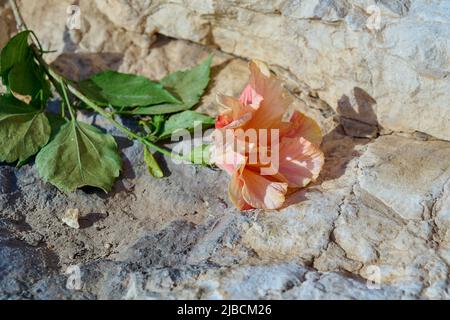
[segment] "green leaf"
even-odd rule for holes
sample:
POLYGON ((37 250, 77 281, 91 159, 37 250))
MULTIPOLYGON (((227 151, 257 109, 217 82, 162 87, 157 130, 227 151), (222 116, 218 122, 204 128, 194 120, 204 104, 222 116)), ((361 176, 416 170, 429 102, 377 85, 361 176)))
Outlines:
POLYGON ((174 95, 181 98, 185 106, 185 110, 190 109, 198 103, 209 83, 212 60, 213 56, 211 54, 203 63, 187 71, 178 71, 167 76, 161 80, 161 84, 174 95))
POLYGON ((53 140, 60 130, 64 124, 65 124, 69 121, 59 115, 48 113, 47 112, 47 117, 49 121, 51 129, 51 133, 50 140, 53 140))
POLYGON ((16 64, 9 73, 9 85, 11 90, 22 95, 27 96, 31 96, 33 100, 38 97, 38 95, 42 90, 43 94, 43 103, 45 103, 50 95, 50 87, 45 77, 44 73, 35 62, 32 55, 25 60, 16 64))
POLYGON ((211 165, 210 164, 210 149, 211 145, 210 145, 203 144, 193 149, 188 155, 186 159, 194 164, 205 166, 211 165))
MULTIPOLYGON (((60 128, 68 121, 61 117, 61 116, 50 113, 45 114, 49 122, 51 128, 51 132, 50 136, 49 141, 53 140, 56 135, 59 132, 60 128)), ((24 160, 19 161, 15 167, 20 168, 29 162, 32 157, 32 156, 24 160)))
POLYGON ((164 177, 164 174, 160 167, 158 163, 151 152, 149 151, 147 147, 144 147, 144 160, 146 163, 149 173, 154 177, 159 179, 164 177))
POLYGON ((180 104, 181 102, 173 96, 159 84, 141 76, 121 73, 113 71, 106 71, 97 74, 87 80, 78 83, 79 88, 86 96, 101 106, 111 105, 115 107, 138 107, 165 103, 180 104))
POLYGON ((9 40, 6 46, 2 49, 0 59, 0 73, 4 78, 7 72, 15 65, 26 60, 32 53, 30 48, 28 44, 28 38, 31 31, 24 31, 19 33, 9 40))
POLYGON ((156 115, 152 117, 151 122, 154 128, 153 132, 154 134, 158 134, 163 128, 165 121, 166 123, 167 117, 166 115, 156 115))
POLYGON ((2 95, 0 98, 0 161, 4 161, 10 163, 17 161, 22 162, 26 160, 38 152, 40 148, 47 144, 50 136, 51 129, 47 118, 44 113, 24 103, 9 95, 2 95))
POLYGON ((161 139, 165 139, 169 138, 172 134, 181 129, 192 130, 199 125, 205 126, 209 126, 214 125, 215 119, 203 114, 193 111, 188 110, 178 114, 172 116, 165 122, 163 131, 159 138, 161 139))
POLYGON ((154 115, 169 114, 178 112, 183 111, 187 109, 185 105, 181 104, 160 104, 162 105, 158 105, 147 107, 140 107, 135 109, 130 112, 125 113, 127 114, 136 115, 154 115))
POLYGON ((178 103, 165 103, 157 105, 138 107, 131 111, 124 112, 124 114, 135 115, 148 115, 169 114, 187 110, 190 109, 198 103, 206 88, 210 80, 210 72, 212 60, 212 54, 207 60, 200 65, 188 71, 178 71, 167 76, 161 80, 161 84, 175 96, 180 98, 183 101, 182 104, 178 103))
POLYGON ((143 127, 147 134, 149 135, 148 138, 153 138, 153 136, 158 135, 163 128, 165 122, 167 118, 165 115, 155 115, 149 120, 141 120, 139 121, 139 125, 143 127))
POLYGON ((111 190, 115 179, 119 176, 121 168, 121 159, 118 152, 118 148, 114 139, 111 135, 103 133, 95 127, 81 122, 71 121, 62 126, 53 141, 40 151, 36 159, 36 163, 40 176, 46 181, 54 185, 62 191, 69 192, 81 187, 88 186, 97 187, 107 191, 111 190))

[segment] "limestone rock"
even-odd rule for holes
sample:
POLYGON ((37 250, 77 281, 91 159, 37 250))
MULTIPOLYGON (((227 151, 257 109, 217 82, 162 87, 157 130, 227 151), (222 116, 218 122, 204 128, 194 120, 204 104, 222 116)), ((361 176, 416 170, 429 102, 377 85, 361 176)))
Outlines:
POLYGON ((366 26, 368 15, 365 10, 376 2, 346 1, 312 1, 307 3, 291 0, 258 4, 252 1, 207 1, 154 3, 147 21, 157 31, 170 36, 215 45, 224 51, 249 58, 258 58, 287 69, 295 75, 299 81, 304 82, 333 107, 337 109, 337 102, 357 87, 365 91, 377 104, 377 117, 380 124, 388 129, 400 131, 421 131, 449 141, 450 109, 448 105, 449 65, 449 2, 445 1, 433 6, 423 1, 381 2, 379 6, 381 17, 381 30, 374 33, 369 31, 366 26), (432 40, 429 36, 430 32, 434 35, 432 40))
MULTIPOLYGON (((441 139, 450 140, 449 75, 450 2, 446 0, 431 5, 425 0, 413 1, 318 1, 279 0, 262 3, 247 0, 167 1, 91 1, 83 0, 78 3, 81 9, 81 30, 66 30, 68 16, 66 11, 71 1, 46 0, 42 1, 20 0, 24 17, 41 38, 45 46, 58 52, 48 59, 56 58, 63 50, 67 55, 62 63, 67 64, 74 53, 81 54, 82 63, 100 66, 91 53, 103 53, 108 67, 122 65, 124 69, 145 60, 156 32, 172 37, 189 40, 216 47, 227 53, 247 58, 257 58, 288 71, 302 90, 317 92, 324 101, 337 110, 342 100, 359 90, 372 105, 376 122, 385 130, 411 132, 420 131, 441 139), (379 25, 371 25, 379 15, 379 25)), ((374 130, 362 130, 362 136, 372 136, 374 130)), ((74 69, 74 78, 86 77, 74 69)))
POLYGON ((154 12, 148 18, 149 22, 156 19, 156 31, 172 36, 218 46, 223 51, 249 58, 258 58, 289 70, 298 80, 319 93, 321 98, 337 109, 339 101, 357 88, 361 90, 376 103, 376 117, 381 126, 394 131, 421 131, 442 139, 450 140, 450 114, 448 88, 450 84, 449 41, 450 2, 444 1, 431 5, 425 1, 301 1, 291 0, 267 2, 263 4, 248 0, 224 1, 211 1, 189 2, 181 1, 161 2, 154 5, 154 12), (381 17, 379 29, 372 31, 367 26, 369 15, 366 9, 375 4, 381 17), (172 24, 161 21, 172 21, 172 12, 182 12, 172 24))
MULTIPOLYGON (((192 67, 214 52, 212 83, 198 108, 215 116, 220 111, 215 101, 216 92, 238 95, 248 79, 247 62, 236 55, 269 61, 294 95, 295 107, 319 121, 324 134, 323 150, 327 159, 322 174, 315 184, 291 197, 287 207, 276 213, 260 211, 239 213, 227 199, 228 176, 223 172, 165 161, 166 178, 156 181, 147 173, 140 144, 129 141, 105 120, 86 111, 79 114, 80 120, 102 127, 117 139, 124 162, 123 172, 110 195, 86 188, 66 195, 42 181, 31 163, 19 168, 0 164, 0 298, 65 299, 125 299, 148 298, 179 299, 321 299, 421 299, 449 298, 450 228, 450 142, 437 140, 430 136, 448 139, 448 42, 444 41, 448 23, 447 1, 425 7, 423 1, 378 1, 382 16, 382 29, 376 33, 367 31, 365 9, 372 1, 158 1, 81 1, 83 28, 78 32, 65 30, 66 10, 71 1, 37 1, 23 0, 21 4, 27 21, 43 39, 44 46, 58 51, 47 58, 64 74, 76 80, 106 68, 142 74, 156 80, 173 71, 192 67), (66 209, 72 207, 86 213, 80 221, 80 230, 64 227, 60 221, 66 209), (68 289, 66 269, 80 267, 81 291, 68 289), (154 31, 203 43, 210 46, 154 35, 154 31), (434 30, 435 40, 428 40, 427 30, 434 30), (403 132, 416 130, 424 132, 413 135, 403 132), (428 23, 416 23, 419 17, 428 23)), ((0 41, 5 41, 14 29, 8 9, 1 0, 0 41)), ((122 122, 133 129, 135 122, 124 117, 122 122)))

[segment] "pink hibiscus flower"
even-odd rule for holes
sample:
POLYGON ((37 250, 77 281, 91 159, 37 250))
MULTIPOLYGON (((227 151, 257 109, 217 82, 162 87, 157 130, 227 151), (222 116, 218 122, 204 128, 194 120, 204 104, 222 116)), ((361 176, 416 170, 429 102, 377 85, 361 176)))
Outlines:
POLYGON ((229 197, 239 210, 260 209, 280 209, 285 202, 288 191, 305 187, 318 177, 324 163, 324 156, 319 147, 322 141, 321 129, 314 120, 297 111, 293 113, 289 120, 284 120, 292 99, 279 80, 271 74, 267 66, 260 61, 252 61, 250 65, 251 75, 249 83, 239 99, 222 95, 217 96, 219 103, 226 107, 226 111, 216 119, 216 129, 213 135, 214 143, 211 153, 211 161, 226 172, 232 177, 229 186, 229 197))

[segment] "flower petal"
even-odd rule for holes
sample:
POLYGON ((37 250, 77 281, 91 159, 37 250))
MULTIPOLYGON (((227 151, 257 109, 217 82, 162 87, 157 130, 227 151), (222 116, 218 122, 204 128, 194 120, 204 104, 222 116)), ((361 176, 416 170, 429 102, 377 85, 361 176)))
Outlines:
POLYGON ((289 123, 283 123, 281 127, 280 134, 281 138, 285 137, 289 138, 302 137, 314 144, 318 146, 322 143, 322 134, 319 124, 311 118, 296 110, 292 115, 289 123))
POLYGON ((233 175, 230 182, 228 189, 229 198, 233 203, 239 210, 249 210, 254 208, 246 202, 243 197, 242 193, 242 189, 244 184, 241 178, 241 171, 243 170, 237 170, 233 175))
POLYGON ((303 188, 318 177, 324 163, 324 154, 313 144, 302 137, 298 138, 286 138, 282 139, 279 149, 279 174, 277 178, 288 183, 290 188, 303 188))
POLYGON ((249 112, 252 110, 248 107, 247 107, 243 104, 237 99, 233 97, 221 94, 217 94, 216 98, 218 103, 222 106, 232 111, 233 119, 237 119, 238 118, 244 114, 249 112))
POLYGON ((285 195, 289 184, 285 183, 271 181, 248 169, 244 169, 242 173, 242 180, 244 184, 242 191, 243 199, 254 208, 274 210, 280 208, 283 204, 285 200, 285 195))
POLYGON ((217 118, 216 124, 216 128, 237 128, 241 127, 251 120, 254 109, 249 106, 243 105, 239 100, 229 96, 218 94, 217 99, 218 103, 228 109, 217 118))
POLYGON ((256 93, 258 95, 263 97, 263 99, 260 103, 259 107, 255 113, 253 119, 246 125, 250 128, 271 128, 278 127, 288 107, 292 103, 292 99, 282 85, 281 81, 272 76, 268 70, 267 66, 260 62, 252 61, 250 65, 251 72, 250 85, 256 93))
POLYGON ((242 104, 251 106, 255 109, 257 109, 263 99, 263 97, 255 91, 251 84, 248 84, 242 93, 239 100, 242 104))
POLYGON ((232 130, 216 129, 211 136, 213 140, 213 144, 210 149, 210 162, 213 163, 226 172, 231 175, 246 162, 246 157, 239 152, 235 151, 236 147, 235 138, 232 130))
POLYGON ((222 128, 227 129, 235 129, 243 127, 246 124, 252 119, 252 113, 249 112, 244 114, 239 118, 229 123, 224 127, 222 128))
POLYGON ((220 115, 216 118, 215 127, 217 129, 221 129, 233 122, 231 111, 229 111, 220 115))

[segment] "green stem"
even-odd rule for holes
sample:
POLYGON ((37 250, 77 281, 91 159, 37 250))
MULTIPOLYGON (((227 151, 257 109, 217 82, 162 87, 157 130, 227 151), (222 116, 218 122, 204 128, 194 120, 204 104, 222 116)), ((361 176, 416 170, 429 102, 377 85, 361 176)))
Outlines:
POLYGON ((61 103, 61 117, 65 119, 66 119, 65 104, 63 103, 61 103))
POLYGON ((9 0, 9 2, 15 18, 17 26, 17 28, 19 31, 28 30, 28 29, 21 15, 16 2, 15 0, 9 0))
MULTIPOLYGON (((69 111, 72 121, 76 121, 76 116, 75 112, 72 107, 69 99, 68 96, 66 88, 66 85, 62 79, 58 79, 60 80, 59 83, 60 83, 63 94, 63 100, 64 98, 63 106, 66 104, 69 111)), ((64 107, 61 108, 64 110, 64 107)))
POLYGON ((160 147, 152 143, 143 137, 132 131, 125 126, 120 123, 116 120, 114 118, 113 114, 96 105, 96 104, 91 101, 80 92, 76 88, 69 84, 67 87, 71 93, 88 106, 108 120, 117 128, 126 134, 131 138, 135 139, 139 141, 146 146, 152 149, 165 155, 179 160, 183 160, 182 157, 174 154, 170 151, 160 147))
POLYGON ((44 52, 43 48, 37 36, 34 32, 35 31, 30 30, 32 37, 33 35, 34 40, 33 42, 38 45, 39 50, 41 56, 44 52))
MULTIPOLYGON (((160 147, 152 143, 143 137, 132 131, 122 124, 115 120, 113 114, 109 112, 98 106, 85 96, 77 89, 69 83, 65 83, 64 79, 55 72, 46 64, 44 66, 48 71, 51 77, 55 79, 58 82, 63 82, 69 91, 76 97, 105 118, 130 138, 135 139, 139 141, 146 146, 152 149, 165 155, 173 158, 179 160, 185 160, 181 156, 174 154, 170 151, 160 147)), ((71 115, 73 117, 72 112, 71 115)))

